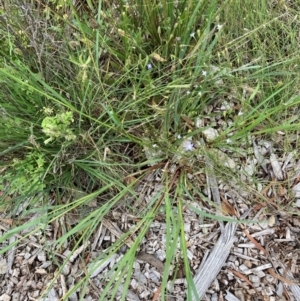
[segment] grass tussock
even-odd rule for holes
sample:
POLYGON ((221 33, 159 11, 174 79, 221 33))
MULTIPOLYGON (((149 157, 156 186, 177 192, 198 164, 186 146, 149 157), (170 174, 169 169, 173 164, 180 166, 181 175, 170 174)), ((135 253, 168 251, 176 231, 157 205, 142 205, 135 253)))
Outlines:
MULTIPOLYGON (((242 182, 233 171, 220 162, 217 150, 225 152, 237 161, 245 162, 250 138, 273 140, 277 148, 287 152, 298 148, 298 140, 291 139, 298 131, 299 85, 299 36, 300 24, 296 14, 300 8, 296 1, 220 1, 216 0, 184 1, 129 0, 125 1, 35 1, 10 0, 0 2, 0 117, 1 191, 0 212, 13 220, 14 225, 1 241, 18 232, 25 237, 37 231, 46 231, 47 226, 58 222, 62 230, 48 251, 54 253, 67 245, 74 250, 89 240, 99 225, 114 208, 125 206, 129 213, 138 215, 140 219, 135 228, 104 250, 95 262, 103 262, 120 250, 132 233, 136 235, 135 241, 107 276, 100 300, 113 300, 120 282, 128 288, 135 255, 151 223, 162 209, 167 228, 174 230, 167 233, 168 251, 162 283, 162 301, 168 278, 168 268, 174 260, 175 253, 178 247, 184 259, 185 273, 190 284, 189 299, 194 289, 186 252, 183 223, 180 217, 186 196, 196 200, 204 197, 196 181, 189 183, 188 174, 195 174, 205 168, 205 162, 198 158, 209 156, 214 163, 216 175, 229 185, 234 178, 247 191, 260 182, 259 174, 254 173, 252 183, 242 182), (125 203, 128 198, 138 198, 135 188, 142 178, 157 167, 169 167, 177 162, 178 174, 166 173, 163 177, 164 189, 141 211, 125 203), (196 144, 204 138, 203 130, 213 127, 219 132, 217 138, 201 145, 196 144), (82 215, 76 225, 67 224, 68 213, 78 209, 82 215), (234 105, 224 111, 216 110, 224 101, 234 105), (96 201, 96 206, 91 212, 89 205, 96 201), (277 135, 284 132, 284 138, 279 141, 277 135), (201 126, 196 126, 198 120, 202 120, 201 126), (173 199, 182 200, 175 205, 173 199)), ((65 297, 87 285, 92 268, 65 297)), ((215 218, 220 219, 213 204, 208 204, 215 210, 215 218)), ((62 269, 64 262, 57 265, 62 269)), ((125 288, 122 299, 126 296, 125 288)))

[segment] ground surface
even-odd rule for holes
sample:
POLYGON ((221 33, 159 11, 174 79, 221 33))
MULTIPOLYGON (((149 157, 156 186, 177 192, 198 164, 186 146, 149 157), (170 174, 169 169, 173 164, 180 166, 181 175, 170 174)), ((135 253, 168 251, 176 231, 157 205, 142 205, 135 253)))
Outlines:
MULTIPOLYGON (((262 183, 257 191, 256 185, 252 185, 252 190, 245 191, 236 179, 232 179, 231 184, 217 179, 211 169, 204 169, 196 174, 189 174, 189 182, 197 185, 207 199, 194 196, 192 201, 188 194, 184 200, 183 218, 189 263, 198 291, 200 290, 197 280, 201 275, 201 265, 207 260, 207 256, 217 244, 225 225, 231 222, 219 222, 196 213, 190 206, 208 214, 214 210, 207 200, 221 204, 222 215, 230 218, 234 217, 244 221, 235 227, 232 234, 232 243, 220 252, 224 254, 229 247, 225 263, 218 263, 218 258, 214 259, 216 263, 211 265, 205 276, 217 274, 206 289, 202 300, 300 300, 299 288, 300 272, 300 230, 299 203, 300 163, 293 159, 293 152, 272 156, 271 141, 253 141, 252 146, 253 150, 244 165, 238 164, 239 160, 226 155, 226 163, 242 179, 246 182, 251 178, 241 171, 254 169, 257 174, 261 174, 262 183), (260 156, 264 158, 259 164, 255 158, 260 156)), ((24 239, 18 235, 7 240, 1 247, 4 248, 20 238, 20 242, 0 259, 0 300, 39 300, 45 294, 45 300, 59 300, 86 275, 90 268, 89 263, 125 233, 136 226, 140 220, 142 210, 164 189, 163 174, 167 172, 175 177, 180 168, 177 163, 166 170, 165 166, 150 167, 149 171, 135 188, 139 199, 126 198, 102 221, 101 226, 97 228, 89 242, 79 246, 63 268, 59 269, 60 263, 70 255, 70 249, 67 244, 63 244, 60 250, 51 251, 51 242, 59 237, 62 225, 66 223, 73 226, 88 213, 97 208, 97 200, 91 203, 84 213, 76 211, 69 213, 62 219, 43 230, 24 239)), ((160 285, 165 264, 167 248, 166 243, 167 230, 163 209, 161 215, 157 215, 139 248, 135 261, 126 300, 160 300, 160 285)), ((134 242, 136 231, 125 241, 125 245, 103 264, 97 267, 92 273, 83 300, 98 300, 105 286, 110 269, 116 261, 121 259, 134 242)), ((169 272, 168 291, 164 300, 186 300, 186 282, 182 259, 179 252, 169 272)), ((4 237, 12 221, 3 217, 0 232, 4 237)), ((79 300, 79 289, 70 296, 68 300, 79 300)), ((118 286, 119 296, 123 291, 123 283, 118 286)), ((173 202, 173 211, 177 207, 176 198, 173 202)), ((205 162, 205 158, 198 157, 199 161, 205 162)), ((33 214, 32 221, 38 216, 33 214)))

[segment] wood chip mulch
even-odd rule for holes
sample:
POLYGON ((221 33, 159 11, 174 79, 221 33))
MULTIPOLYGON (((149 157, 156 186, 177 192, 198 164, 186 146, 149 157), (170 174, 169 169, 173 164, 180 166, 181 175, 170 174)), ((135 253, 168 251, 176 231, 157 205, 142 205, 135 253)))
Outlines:
MULTIPOLYGON (((259 204, 254 208, 249 207, 242 198, 236 200, 235 195, 223 190, 221 195, 228 210, 236 210, 241 217, 247 213, 247 220, 254 222, 247 224, 235 224, 232 244, 228 250, 229 254, 222 266, 211 266, 211 273, 218 272, 203 295, 201 300, 271 300, 300 300, 300 226, 299 210, 295 208, 295 215, 289 215, 277 209, 273 214, 268 207, 259 204)), ((55 259, 48 256, 45 237, 41 238, 37 234, 31 235, 24 239, 4 255, 0 257, 0 301, 39 300, 48 289, 44 300, 53 301, 61 299, 84 275, 81 253, 89 252, 91 257, 96 257, 106 243, 111 242, 122 235, 124 231, 134 225, 134 219, 132 215, 116 210, 110 214, 110 219, 105 219, 90 243, 81 246, 63 269, 59 271, 57 263, 68 256, 70 251, 67 247, 62 254, 57 254, 55 259), (58 274, 57 280, 52 285, 51 280, 58 274)), ((127 296, 129 300, 159 300, 160 283, 164 269, 164 262, 166 258, 166 225, 161 218, 157 218, 151 225, 135 262, 132 278, 127 296)), ((202 218, 187 207, 190 205, 203 210, 203 204, 185 199, 184 224, 190 267, 193 272, 196 285, 199 274, 199 270, 222 235, 222 227, 219 222, 202 218)), ((169 283, 167 300, 186 300, 186 282, 180 254, 178 251, 177 265, 174 270, 179 267, 175 280, 169 283)), ((107 273, 109 266, 109 261, 106 266, 101 268, 92 275, 84 300, 98 300, 103 289, 103 273, 107 273)), ((152 198, 162 186, 158 185, 150 193, 145 189, 157 177, 157 173, 152 173, 144 182, 142 201, 137 205, 141 206, 152 198)), ((16 235, 2 244, 1 248, 5 248, 22 236, 16 235)), ((79 289, 68 299, 72 301, 79 300, 79 289)), ((8 228, 3 222, 0 229, 0 235, 4 236, 8 228)), ((116 253, 115 257, 110 259, 111 263, 117 261, 123 253, 116 253)), ((278 185, 273 184, 269 189, 278 189, 278 185)), ((54 235, 49 227, 47 235, 54 235)))

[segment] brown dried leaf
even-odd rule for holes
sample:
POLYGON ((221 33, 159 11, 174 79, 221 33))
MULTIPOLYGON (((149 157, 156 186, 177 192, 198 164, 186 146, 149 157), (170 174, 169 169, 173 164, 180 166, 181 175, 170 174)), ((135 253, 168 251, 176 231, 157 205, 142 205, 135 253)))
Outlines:
POLYGON ((137 179, 136 177, 129 175, 130 176, 126 176, 124 179, 124 183, 129 186, 130 185, 136 183, 137 179))
POLYGON ((254 205, 253 209, 254 211, 258 211, 262 208, 266 206, 265 205, 261 203, 254 205))
POLYGON ((261 244, 254 239, 247 230, 243 229, 243 231, 250 241, 254 244, 256 248, 260 250, 265 254, 267 255, 267 250, 266 252, 265 248, 262 247, 261 244))
POLYGON ((287 190, 279 183, 278 182, 278 187, 277 192, 279 196, 284 196, 287 192, 287 190))
POLYGON ((273 269, 270 268, 266 270, 270 273, 270 275, 279 280, 289 285, 295 284, 293 282, 277 274, 273 269))
POLYGON ((159 286, 154 294, 152 301, 157 301, 159 298, 161 290, 161 285, 160 288, 159 286))
POLYGON ((0 221, 5 223, 11 226, 12 224, 13 226, 13 220, 11 219, 3 218, 1 219, 0 220, 0 221))
POLYGON ((239 272, 230 268, 227 269, 233 273, 233 274, 241 279, 247 283, 251 286, 256 290, 253 284, 252 283, 246 276, 239 272))
POLYGON ((221 205, 222 209, 222 213, 226 215, 237 216, 237 213, 234 207, 235 206, 232 206, 222 195, 221 197, 222 200, 221 205))
POLYGON ((99 24, 98 23, 94 18, 90 18, 89 23, 92 29, 96 29, 99 28, 99 24))
POLYGON ((182 115, 181 116, 181 117, 188 125, 193 126, 194 126, 194 121, 189 118, 189 117, 182 115))
POLYGON ((136 258, 139 260, 143 261, 148 263, 154 267, 162 274, 164 270, 164 264, 157 258, 154 255, 145 253, 139 253, 136 258))

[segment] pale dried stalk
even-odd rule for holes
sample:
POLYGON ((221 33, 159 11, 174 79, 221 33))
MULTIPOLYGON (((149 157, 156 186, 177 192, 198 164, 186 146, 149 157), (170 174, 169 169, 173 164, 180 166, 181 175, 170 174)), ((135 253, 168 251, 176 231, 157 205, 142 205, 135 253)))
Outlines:
MULTIPOLYGON (((194 282, 199 296, 201 299, 217 276, 224 264, 230 252, 230 250, 235 240, 235 232, 237 227, 237 223, 228 223, 225 227, 223 232, 220 237, 218 241, 211 252, 208 258, 194 277, 194 282)), ((194 295, 192 301, 196 301, 196 297, 194 295)))
MULTIPOLYGON (((207 181, 208 191, 211 190, 212 196, 213 201, 221 208, 221 201, 219 189, 216 176, 214 170, 214 168, 212 160, 207 156, 206 157, 206 177, 207 181)), ((219 221, 219 223, 222 235, 224 232, 224 225, 223 221, 219 221)), ((220 210, 220 215, 222 215, 222 213, 220 210)))

